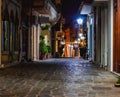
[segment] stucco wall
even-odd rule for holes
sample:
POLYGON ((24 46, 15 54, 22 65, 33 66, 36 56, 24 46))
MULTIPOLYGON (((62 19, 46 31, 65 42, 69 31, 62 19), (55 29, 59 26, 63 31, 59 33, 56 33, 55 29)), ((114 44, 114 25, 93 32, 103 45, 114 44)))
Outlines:
POLYGON ((112 71, 113 71, 113 0, 109 0, 108 5, 108 17, 109 15, 108 20, 108 35, 107 33, 108 37, 108 60, 107 58, 108 62, 108 69, 112 71))

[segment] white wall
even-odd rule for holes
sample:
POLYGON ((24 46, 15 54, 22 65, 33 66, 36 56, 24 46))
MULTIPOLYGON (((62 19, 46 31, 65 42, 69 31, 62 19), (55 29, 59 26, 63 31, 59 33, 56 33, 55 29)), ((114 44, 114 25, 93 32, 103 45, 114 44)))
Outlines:
POLYGON ((104 30, 105 26, 105 17, 104 6, 101 10, 101 33, 100 31, 101 35, 101 64, 103 67, 104 63, 104 52, 105 46, 104 48, 105 40, 105 34, 104 30))
POLYGON ((40 54, 39 49, 40 37, 41 30, 40 25, 39 23, 37 26, 37 32, 36 30, 37 33, 36 38, 37 36, 36 42, 37 40, 37 49, 36 47, 37 53, 37 58, 38 60, 40 55, 38 54, 40 54))
POLYGON ((107 53, 107 48, 108 50, 107 46, 107 42, 108 42, 107 38, 108 34, 107 36, 108 32, 108 16, 107 12, 108 12, 107 6, 105 7, 103 7, 101 11, 101 65, 104 67, 108 65, 107 60, 107 56, 108 58, 107 53))
POLYGON ((107 60, 108 54, 108 46, 107 48, 108 40, 108 34, 107 36, 108 32, 108 8, 105 8, 104 12, 105 10, 105 29, 104 30, 105 34, 103 35, 105 35, 104 39, 105 37, 104 41, 105 39, 104 46, 104 65, 107 66, 108 64, 107 60))
POLYGON ((88 28, 88 32, 87 33, 89 34, 87 35, 87 40, 88 40, 88 47, 87 48, 89 50, 89 54, 90 54, 90 49, 92 53, 91 53, 91 55, 89 55, 89 60, 93 60, 94 61, 94 19, 92 15, 88 17, 87 28, 88 28), (92 33, 90 32, 90 25, 92 25, 92 33), (92 36, 92 39, 91 39, 91 36, 92 36), (92 43, 92 46, 91 46, 91 43, 92 43), (92 34, 92 35, 91 35, 92 34))
POLYGON ((108 60, 107 58, 109 66, 108 69, 111 71, 113 71, 113 0, 109 0, 108 7, 108 18, 109 16, 108 21, 108 35, 107 33, 108 37, 108 60))
POLYGON ((103 67, 106 66, 107 66, 107 69, 111 71, 113 71, 113 0, 109 0, 108 3, 108 9, 107 6, 104 6, 104 9, 102 6, 101 13, 101 29, 98 24, 100 24, 97 22, 99 22, 98 20, 99 16, 98 12, 100 11, 98 7, 96 9, 96 42, 95 40, 96 44, 96 52, 95 50, 96 56, 96 63, 100 63, 103 67))
POLYGON ((32 60, 35 60, 33 61, 38 60, 39 60, 39 45, 40 31, 40 25, 38 24, 39 25, 34 25, 32 28, 32 44, 31 42, 32 48, 32 52, 31 50, 32 54, 32 60))

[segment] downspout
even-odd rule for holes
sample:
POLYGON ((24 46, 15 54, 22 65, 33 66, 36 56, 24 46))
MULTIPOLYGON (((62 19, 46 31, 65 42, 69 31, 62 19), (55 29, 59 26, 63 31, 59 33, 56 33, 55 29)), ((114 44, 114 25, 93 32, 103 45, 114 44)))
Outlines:
POLYGON ((2 62, 1 63, 2 51, 1 53, 2 49, 1 50, 2 47, 2 42, 1 44, 2 40, 2 0, 0 0, 0 66, 2 62))

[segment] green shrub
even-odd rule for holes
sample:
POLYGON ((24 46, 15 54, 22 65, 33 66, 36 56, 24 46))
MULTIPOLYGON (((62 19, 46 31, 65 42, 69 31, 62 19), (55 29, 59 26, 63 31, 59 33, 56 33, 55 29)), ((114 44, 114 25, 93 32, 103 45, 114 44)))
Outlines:
POLYGON ((41 35, 40 38, 40 54, 43 55, 48 53, 48 51, 47 47, 45 43, 45 39, 44 36, 41 35))
POLYGON ((48 53, 51 53, 52 50, 50 46, 48 45, 47 44, 48 53))
POLYGON ((118 79, 116 83, 119 84, 120 84, 120 77, 118 77, 118 79))

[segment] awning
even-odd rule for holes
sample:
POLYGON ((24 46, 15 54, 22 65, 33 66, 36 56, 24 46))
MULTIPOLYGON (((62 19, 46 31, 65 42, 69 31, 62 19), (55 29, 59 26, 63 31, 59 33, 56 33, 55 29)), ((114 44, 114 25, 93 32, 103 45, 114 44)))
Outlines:
POLYGON ((82 9, 80 13, 81 14, 86 15, 91 13, 92 7, 91 5, 83 5, 82 9))

